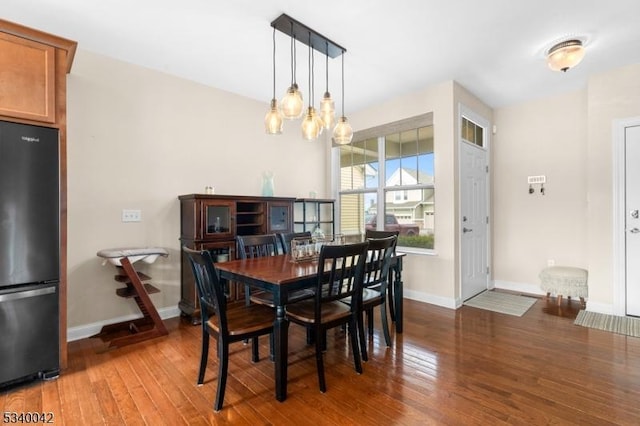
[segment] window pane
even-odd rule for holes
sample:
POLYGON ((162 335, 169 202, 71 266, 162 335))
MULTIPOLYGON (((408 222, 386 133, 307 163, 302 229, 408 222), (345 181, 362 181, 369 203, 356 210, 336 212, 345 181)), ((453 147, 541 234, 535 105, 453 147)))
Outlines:
POLYGON ((402 182, 400 172, 401 145, 400 140, 400 134, 397 133, 385 136, 385 180, 384 185, 389 186, 402 185, 402 182))
MULTIPOLYGON (((356 139, 352 144, 340 147, 340 164, 341 168, 340 203, 341 232, 346 236, 348 241, 356 241, 362 238, 365 229, 396 230, 400 232, 398 246, 434 249, 434 133, 432 124, 426 123, 419 127, 410 128, 399 125, 363 131, 362 136, 369 139, 356 139), (380 202, 385 213, 384 218, 376 217, 380 202), (379 176, 381 161, 384 161, 384 177, 379 176), (384 200, 377 198, 377 194, 385 193, 384 200)), ((471 127, 471 137, 475 138, 475 128, 471 127)), ((474 123, 464 122, 468 129, 474 123)))
POLYGON ((378 170, 379 168, 378 158, 377 139, 371 139, 360 141, 347 145, 340 146, 340 158, 341 178, 340 189, 345 190, 369 188, 373 188, 377 187, 378 170))
POLYGON ((375 193, 362 193, 358 194, 342 194, 340 197, 340 208, 341 232, 345 237, 347 242, 353 242, 360 241, 364 233, 365 224, 375 217, 375 211, 377 203, 377 197, 375 193))
POLYGON ((484 146, 484 128, 481 126, 463 117, 462 120, 461 136, 464 140, 482 147, 484 146))
POLYGON ((429 126, 418 129, 418 184, 434 184, 434 154, 433 131, 433 126, 429 126))
MULTIPOLYGON (((434 189, 410 189, 412 190, 392 191, 387 191, 386 195, 385 212, 385 219, 384 230, 395 231, 399 231, 398 246, 415 247, 433 249, 434 245, 434 189)), ((382 229, 379 224, 378 229, 382 229)))

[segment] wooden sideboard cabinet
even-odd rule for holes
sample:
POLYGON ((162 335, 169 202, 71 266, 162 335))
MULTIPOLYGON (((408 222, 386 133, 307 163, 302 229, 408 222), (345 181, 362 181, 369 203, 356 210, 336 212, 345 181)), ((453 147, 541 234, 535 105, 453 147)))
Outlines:
MULTIPOLYGON (((195 194, 179 195, 180 207, 180 244, 196 250, 209 250, 215 263, 236 259, 236 236, 293 232, 293 205, 296 198, 195 194)), ((200 320, 199 304, 195 282, 187 257, 182 253, 181 268, 181 297, 179 305, 182 315, 187 317, 196 325, 200 320)), ((228 283, 227 294, 229 302, 237 302, 244 301, 244 286, 234 283, 228 283)))

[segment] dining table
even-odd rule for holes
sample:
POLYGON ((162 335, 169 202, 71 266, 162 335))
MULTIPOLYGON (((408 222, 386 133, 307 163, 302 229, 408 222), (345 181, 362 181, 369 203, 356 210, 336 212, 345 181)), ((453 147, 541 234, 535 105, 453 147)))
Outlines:
MULTIPOLYGON (((289 254, 242 259, 214 263, 221 279, 237 282, 272 294, 275 308, 273 340, 273 344, 275 371, 275 394, 278 401, 286 401, 287 393, 288 337, 289 322, 286 316, 286 307, 288 300, 288 295, 293 291, 311 288, 317 285, 318 262, 313 260, 307 261, 294 261, 289 254)), ((390 273, 390 284, 392 288, 395 315, 396 333, 402 333, 402 299, 403 295, 401 273, 404 254, 396 253, 392 258, 390 273)))

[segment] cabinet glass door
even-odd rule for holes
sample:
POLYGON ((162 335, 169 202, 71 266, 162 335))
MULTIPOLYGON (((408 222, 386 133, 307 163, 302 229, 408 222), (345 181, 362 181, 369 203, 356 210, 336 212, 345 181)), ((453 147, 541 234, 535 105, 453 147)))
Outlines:
POLYGON ((290 226, 291 218, 291 205, 288 203, 281 204, 277 203, 270 203, 268 208, 269 210, 269 214, 268 231, 271 233, 285 232, 289 232, 291 228, 290 226))
POLYGON ((235 231, 233 224, 234 210, 234 207, 233 203, 208 201, 203 203, 203 215, 204 225, 202 230, 204 234, 203 238, 225 238, 234 237, 235 231))

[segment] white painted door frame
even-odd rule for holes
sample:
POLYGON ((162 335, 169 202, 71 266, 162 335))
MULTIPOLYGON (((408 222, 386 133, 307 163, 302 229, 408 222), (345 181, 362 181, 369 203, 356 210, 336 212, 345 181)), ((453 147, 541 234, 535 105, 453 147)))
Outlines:
POLYGON ((613 121, 613 233, 613 315, 626 316, 626 209, 625 202, 626 190, 625 179, 626 175, 625 160, 625 131, 626 127, 640 126, 640 116, 613 121))

